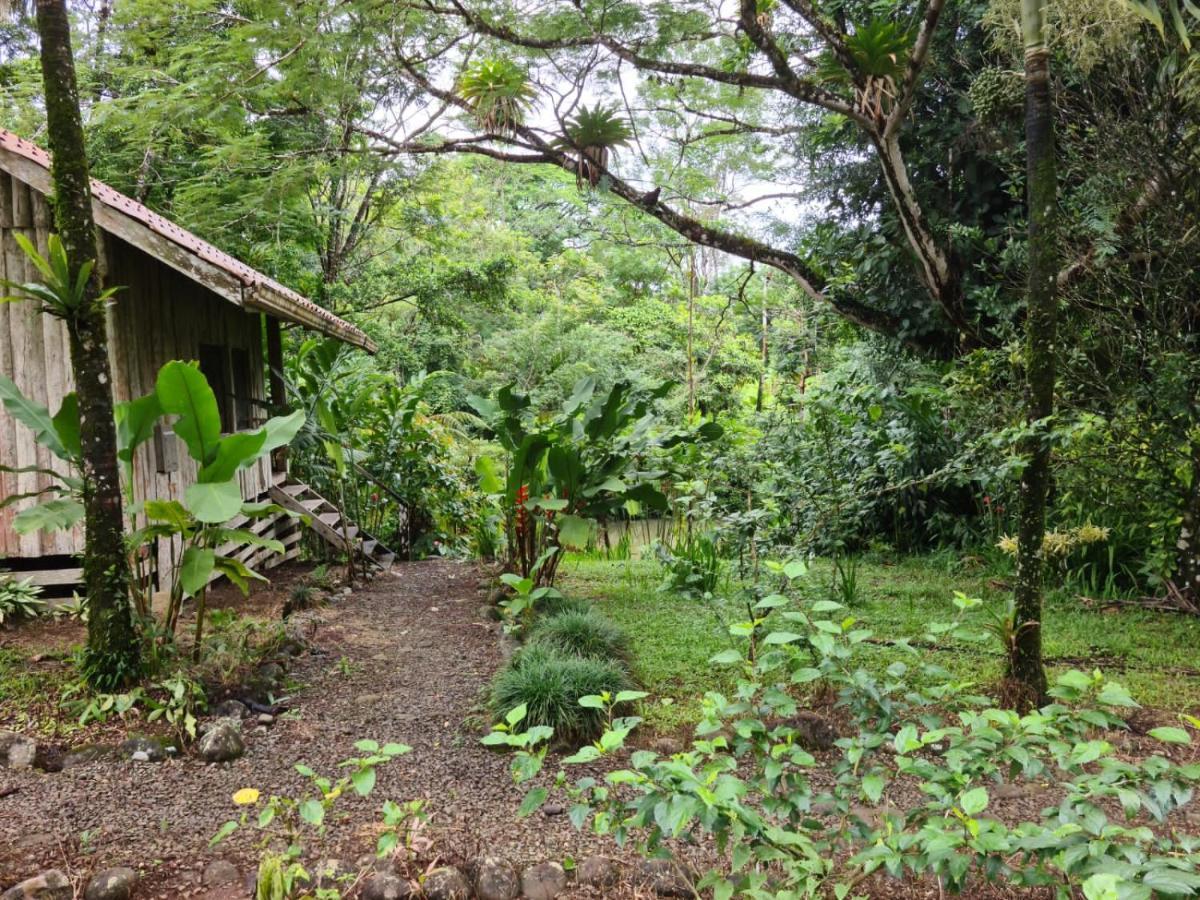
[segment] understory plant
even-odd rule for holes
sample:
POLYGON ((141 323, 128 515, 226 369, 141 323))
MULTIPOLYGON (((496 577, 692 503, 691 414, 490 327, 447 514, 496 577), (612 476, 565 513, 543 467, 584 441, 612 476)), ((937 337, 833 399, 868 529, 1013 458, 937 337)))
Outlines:
POLYGON ((526 722, 532 726, 543 726, 553 729, 556 740, 563 746, 593 739, 603 730, 604 718, 595 710, 580 706, 580 698, 607 691, 614 694, 631 687, 630 677, 622 665, 617 661, 577 656, 549 646, 532 644, 519 651, 492 684, 490 703, 493 712, 500 718, 515 707, 524 706, 527 711, 526 722))
POLYGON ((505 536, 509 567, 523 578, 533 578, 537 586, 552 585, 565 547, 586 548, 598 526, 643 511, 666 511, 667 501, 660 486, 671 470, 670 451, 684 444, 719 437, 722 428, 712 421, 687 430, 664 428, 653 410, 654 403, 664 397, 672 385, 668 382, 651 389, 640 389, 621 380, 605 392, 598 392, 594 378, 580 379, 558 413, 548 419, 536 419, 529 398, 506 385, 493 399, 472 396, 469 400, 493 432, 505 455, 500 465, 486 456, 476 462, 484 492, 498 497, 505 520, 505 536))
POLYGON ((11 576, 0 573, 0 627, 24 619, 36 618, 45 611, 46 605, 40 596, 43 589, 29 577, 19 580, 11 576))
MULTIPOLYGON (((300 796, 272 795, 264 799, 257 788, 244 788, 233 794, 232 803, 244 809, 238 818, 226 821, 211 838, 209 846, 215 846, 251 823, 263 834, 260 843, 261 854, 256 881, 256 900, 289 900, 303 896, 314 896, 329 900, 337 900, 343 896, 339 888, 317 883, 317 879, 342 876, 352 883, 356 875, 343 873, 310 872, 303 862, 307 852, 324 840, 334 819, 331 814, 340 799, 351 792, 365 798, 375 790, 378 768, 412 751, 410 746, 392 742, 381 744, 373 740, 358 740, 354 746, 361 755, 344 759, 337 767, 344 773, 337 779, 322 775, 303 763, 295 764, 294 769, 309 782, 311 790, 300 796)), ((376 846, 376 854, 380 859, 391 855, 406 839, 407 832, 425 820, 423 802, 400 804, 386 800, 381 811, 382 824, 376 846)))
POLYGON ((627 663, 630 657, 629 640, 623 629, 597 613, 590 610, 583 612, 565 611, 552 616, 544 616, 535 624, 528 637, 528 644, 551 648, 568 654, 585 658, 619 661, 627 663))
MULTIPOLYGON (((907 640, 891 641, 894 660, 881 669, 871 632, 834 600, 805 600, 789 578, 767 587, 748 619, 729 627, 736 646, 713 657, 713 665, 731 667, 739 676, 734 694, 708 693, 691 748, 667 758, 640 749, 602 778, 569 779, 563 769, 554 783, 571 800, 570 819, 623 843, 634 840, 647 855, 667 855, 669 840, 707 835, 730 861, 705 872, 694 887, 715 897, 840 898, 862 896, 865 879, 931 877, 946 891, 961 893, 982 882, 1047 889, 1060 899, 1137 900, 1200 892, 1200 837, 1188 833, 1180 812, 1193 803, 1200 763, 1173 761, 1171 748, 1190 745, 1200 729, 1200 720, 1189 716, 1148 733, 1160 746, 1138 759, 1118 754, 1106 734, 1126 728, 1122 715, 1136 706, 1125 688, 1100 674, 1069 671, 1056 678, 1049 704, 1024 715, 998 707, 971 682, 957 680, 907 640), (809 697, 836 695, 832 718, 840 733, 820 767, 798 724, 809 697), (1039 798, 1040 810, 1013 824, 1000 806, 1003 786, 1014 784, 1039 798)), ((523 732, 508 720, 491 742, 515 747, 514 777, 525 782, 543 767, 545 730, 523 732)), ((638 720, 614 715, 615 698, 606 712, 604 733, 565 765, 619 756, 638 720)), ((974 637, 961 626, 962 615, 980 602, 958 595, 954 620, 929 626, 922 639, 931 646, 974 637)), ((534 788, 522 808, 531 813, 547 798, 546 788, 534 788)))

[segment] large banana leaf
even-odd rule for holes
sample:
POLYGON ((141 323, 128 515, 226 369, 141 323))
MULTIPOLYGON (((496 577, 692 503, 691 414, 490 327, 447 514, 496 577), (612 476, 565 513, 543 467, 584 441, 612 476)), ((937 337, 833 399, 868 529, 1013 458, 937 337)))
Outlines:
POLYGON ((184 504, 191 513, 198 521, 208 524, 218 524, 226 522, 240 512, 243 502, 240 485, 235 479, 223 482, 198 482, 190 485, 185 489, 184 504))
POLYGON ((173 360, 160 369, 156 383, 156 393, 164 413, 178 416, 174 431, 184 442, 193 458, 203 466, 212 463, 216 456, 221 436, 220 414, 215 395, 197 365, 173 360))
POLYGON ((118 456, 124 463, 131 463, 134 453, 139 446, 152 437, 156 425, 163 412, 157 393, 151 393, 135 400, 117 404, 114 409, 118 435, 118 456))
POLYGON ((54 420, 47 408, 25 397, 15 383, 3 375, 0 375, 0 401, 11 416, 31 430, 37 443, 45 447, 60 459, 71 462, 72 458, 57 431, 54 420))
POLYGON ((13 528, 19 535, 41 530, 50 531, 70 529, 83 519, 85 511, 83 505, 74 499, 66 498, 59 498, 36 505, 17 514, 13 520, 13 528))

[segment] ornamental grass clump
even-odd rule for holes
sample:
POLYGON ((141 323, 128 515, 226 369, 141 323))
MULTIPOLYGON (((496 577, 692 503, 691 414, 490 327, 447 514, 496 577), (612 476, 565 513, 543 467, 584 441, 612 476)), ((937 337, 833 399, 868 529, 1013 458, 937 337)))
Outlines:
POLYGON ((540 620, 548 619, 565 613, 584 614, 588 613, 592 608, 590 602, 583 599, 556 594, 543 597, 536 606, 536 612, 540 620))
POLYGON ((589 611, 583 612, 564 611, 538 620, 529 637, 530 644, 558 650, 565 654, 590 659, 617 661, 627 665, 630 657, 628 637, 621 628, 601 616, 589 611))
POLYGON ((596 739, 605 728, 606 720, 603 710, 582 707, 579 702, 582 697, 608 692, 613 695, 630 687, 630 679, 623 666, 615 661, 585 658, 566 654, 549 646, 534 644, 523 648, 493 682, 490 703, 492 711, 501 718, 516 707, 526 707, 525 726, 550 726, 557 744, 576 746, 596 739))

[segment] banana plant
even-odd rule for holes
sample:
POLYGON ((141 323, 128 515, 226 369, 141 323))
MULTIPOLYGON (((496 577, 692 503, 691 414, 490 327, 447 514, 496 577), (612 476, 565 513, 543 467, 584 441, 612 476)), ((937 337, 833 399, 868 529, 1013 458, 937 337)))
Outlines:
POLYGON ((305 421, 303 410, 271 418, 259 430, 222 435, 219 409, 215 395, 196 363, 170 361, 159 370, 154 393, 135 401, 122 422, 137 437, 153 432, 143 421, 155 413, 175 417, 174 430, 197 465, 197 480, 185 488, 182 500, 147 500, 137 509, 147 518, 147 525, 133 533, 132 540, 139 543, 163 538, 180 543, 181 553, 175 562, 165 623, 167 634, 174 634, 184 599, 196 598, 196 622, 192 656, 198 657, 202 645, 208 584, 215 574, 225 575, 245 593, 250 579, 265 580, 238 560, 220 552, 225 545, 264 547, 282 553, 283 544, 230 523, 237 518, 249 519, 285 512, 283 508, 271 503, 247 503, 243 498, 237 473, 290 442, 305 421))
POLYGON ((534 578, 538 585, 552 585, 562 553, 556 552, 538 564, 547 550, 586 546, 599 525, 623 514, 666 510, 668 505, 660 484, 671 475, 670 450, 687 443, 718 438, 723 430, 713 421, 690 429, 665 429, 651 407, 674 386, 669 381, 646 390, 623 381, 598 394, 594 378, 581 378, 556 415, 544 423, 534 419, 528 398, 505 386, 493 400, 477 397, 468 398, 506 452, 502 476, 495 462, 483 457, 476 463, 484 490, 500 496, 505 515, 510 564, 525 578, 534 578))

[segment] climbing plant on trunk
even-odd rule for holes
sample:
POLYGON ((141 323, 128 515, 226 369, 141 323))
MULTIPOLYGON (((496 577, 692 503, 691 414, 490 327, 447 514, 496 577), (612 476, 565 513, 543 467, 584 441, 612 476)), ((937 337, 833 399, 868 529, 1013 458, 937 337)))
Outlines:
POLYGON ((82 574, 89 606, 85 675, 93 687, 109 689, 123 685, 136 677, 140 668, 139 643, 129 604, 130 571, 124 545, 123 514, 104 307, 99 275, 91 262, 97 257, 96 231, 92 213, 89 167, 85 149, 71 41, 70 25, 64 0, 36 0, 36 19, 44 84, 48 141, 53 154, 51 169, 55 226, 72 269, 82 280, 75 305, 64 311, 79 409, 82 492, 86 534, 82 574))
POLYGON ((1042 660, 1041 623, 1043 600, 1043 546, 1051 456, 1051 419, 1054 409, 1057 316, 1055 227, 1057 195, 1057 182, 1050 80, 1050 52, 1045 40, 1045 19, 1047 0, 1022 0, 1022 30, 1025 48, 1025 63, 1028 232, 1028 269, 1025 360, 1026 382, 1026 431, 1020 446, 1025 462, 1020 481, 1017 566, 1014 614, 1014 636, 1009 655, 1007 676, 1021 688, 1023 704, 1032 704, 1045 696, 1047 681, 1042 660))

